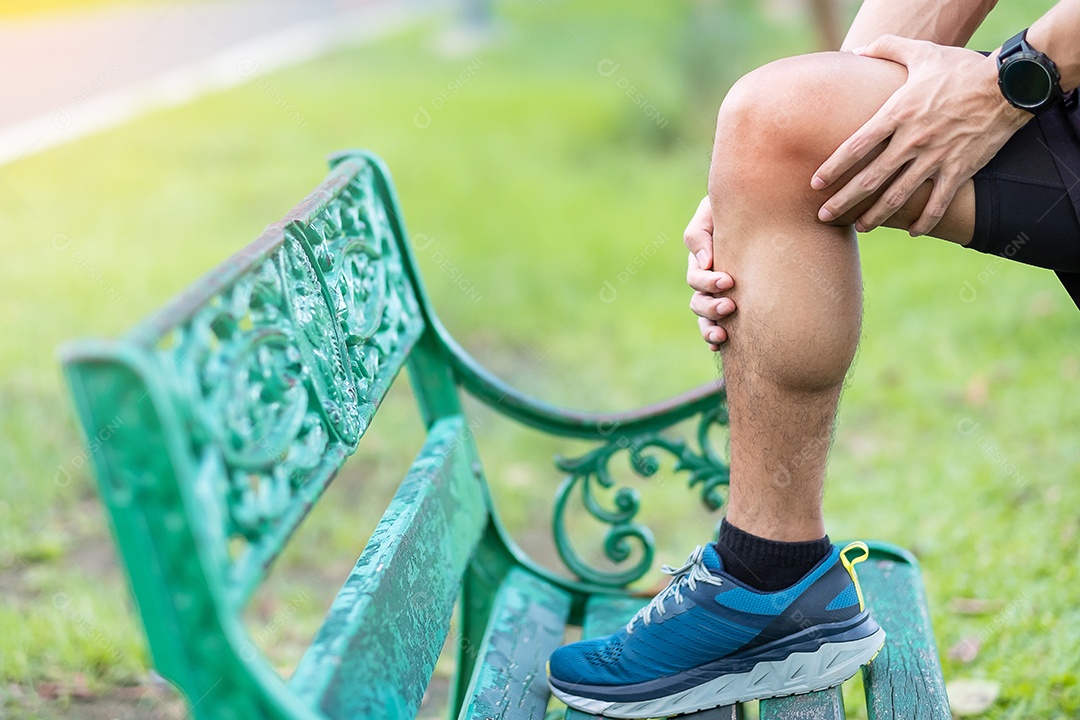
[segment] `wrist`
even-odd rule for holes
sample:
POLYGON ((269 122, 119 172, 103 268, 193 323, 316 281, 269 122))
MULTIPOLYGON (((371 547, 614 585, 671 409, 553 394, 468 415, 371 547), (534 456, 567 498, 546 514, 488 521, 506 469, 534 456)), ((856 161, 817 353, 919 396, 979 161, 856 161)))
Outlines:
POLYGON ((1066 62, 1075 52, 1075 38, 1061 38, 1059 33, 1054 33, 1048 24, 1040 21, 1031 26, 1027 34, 1027 40, 1030 45, 1053 60, 1061 74, 1060 83, 1064 92, 1068 92, 1080 85, 1080 70, 1075 63, 1066 62))

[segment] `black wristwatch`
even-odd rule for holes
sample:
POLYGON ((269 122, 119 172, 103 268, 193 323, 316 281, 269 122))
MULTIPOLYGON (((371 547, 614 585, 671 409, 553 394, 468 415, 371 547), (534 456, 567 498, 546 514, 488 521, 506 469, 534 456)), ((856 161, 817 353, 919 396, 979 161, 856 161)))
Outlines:
POLYGON ((1006 100, 1015 107, 1036 114, 1061 102, 1063 94, 1060 84, 1060 74, 1054 62, 1047 56, 1031 47, 1026 40, 1027 28, 1004 43, 997 58, 999 87, 1006 100))

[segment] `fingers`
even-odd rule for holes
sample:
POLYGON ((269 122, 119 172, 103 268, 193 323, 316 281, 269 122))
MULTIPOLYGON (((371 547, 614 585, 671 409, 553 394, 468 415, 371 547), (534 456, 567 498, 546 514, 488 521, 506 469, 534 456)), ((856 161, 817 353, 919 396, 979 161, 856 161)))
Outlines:
POLYGON ((695 292, 691 298, 690 305, 692 312, 702 318, 716 322, 722 320, 733 313, 736 308, 734 301, 726 297, 718 298, 714 296, 699 292, 695 292))
POLYGON ((818 213, 818 219, 822 222, 830 222, 847 214, 861 202, 876 193, 906 162, 905 157, 892 154, 887 148, 868 165, 852 177, 823 204, 818 213))
POLYGON ((687 283, 696 291, 691 298, 690 306, 693 312, 697 314, 700 334, 712 351, 716 352, 727 339, 727 331, 716 323, 735 311, 735 303, 729 298, 715 295, 731 289, 735 283, 727 273, 711 270, 713 263, 713 225, 711 204, 707 195, 700 203, 684 233, 684 243, 690 252, 688 256, 687 283))
MULTIPOLYGON (((810 183, 813 190, 822 190, 832 185, 864 159, 879 145, 891 137, 897 128, 896 96, 895 92, 877 112, 835 150, 815 172, 810 183)), ((853 53, 861 56, 887 59, 904 65, 913 52, 912 41, 894 36, 886 35, 864 47, 853 49, 853 53)), ((829 222, 852 208, 855 203, 873 193, 903 162, 899 162, 885 172, 862 176, 861 197, 853 202, 840 203, 833 201, 824 205, 819 216, 822 222, 829 222), (867 181, 877 179, 876 184, 867 181)), ((842 191, 851 188, 853 179, 842 191)))
MULTIPOLYGON (((886 102, 884 106, 851 136, 840 145, 837 149, 815 172, 811 180, 811 188, 821 190, 832 185, 848 172, 886 140, 891 137, 896 129, 896 118, 890 114, 890 103, 886 102)), ((823 205, 818 215, 822 222, 829 222, 849 210, 860 200, 874 193, 902 162, 895 162, 895 168, 882 167, 891 160, 886 152, 878 156, 875 161, 861 171, 823 205)))
POLYGON ((871 207, 855 223, 856 230, 860 232, 868 232, 882 225, 892 217, 899 209, 905 205, 926 179, 928 175, 928 171, 918 167, 913 164, 901 173, 888 187, 871 207))
POLYGON ((933 230, 944 215, 964 181, 953 177, 940 176, 934 181, 934 188, 928 201, 919 219, 909 227, 909 233, 912 237, 927 234, 933 230))
POLYGON ((704 318, 699 318, 698 321, 700 334, 713 352, 718 351, 722 343, 726 342, 727 336, 725 329, 714 323, 704 318))
POLYGON ((708 294, 713 294, 730 290, 734 284, 733 279, 726 273, 719 271, 702 270, 693 254, 689 254, 686 280, 688 285, 695 290, 708 294))
MULTIPOLYGON (((832 185, 864 159, 879 145, 892 137, 905 116, 902 105, 898 106, 898 97, 903 94, 898 89, 871 118, 837 148, 815 172, 811 180, 811 188, 821 190, 832 185)), ((887 150, 853 178, 821 207, 818 218, 823 222, 829 222, 851 210, 857 203, 876 192, 882 184, 909 160, 910 156, 890 155, 887 150)), ((886 34, 866 46, 851 50, 854 54, 888 60, 907 66, 911 62, 931 44, 886 34)))
POLYGON ((696 259, 700 268, 707 270, 712 267, 713 239, 713 225, 711 205, 707 195, 700 203, 695 213, 684 232, 684 243, 696 259))

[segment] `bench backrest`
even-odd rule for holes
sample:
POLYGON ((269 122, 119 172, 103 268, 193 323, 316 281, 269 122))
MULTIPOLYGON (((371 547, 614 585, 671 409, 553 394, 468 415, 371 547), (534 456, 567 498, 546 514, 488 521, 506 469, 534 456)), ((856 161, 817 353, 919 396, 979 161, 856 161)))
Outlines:
POLYGON ((438 349, 388 177, 379 160, 362 152, 337 155, 329 178, 282 221, 117 342, 84 341, 65 348, 64 363, 96 467, 102 499, 108 509, 158 669, 186 690, 193 703, 213 690, 214 716, 244 718, 346 716, 413 716, 447 633, 466 565, 489 520, 474 444, 461 417, 453 379, 438 349), (359 442, 395 376, 408 363, 429 431, 426 443, 287 689, 253 645, 240 620, 240 612, 289 538, 359 442), (343 652, 361 637, 371 653, 343 652), (422 603, 409 600, 422 587, 422 603))

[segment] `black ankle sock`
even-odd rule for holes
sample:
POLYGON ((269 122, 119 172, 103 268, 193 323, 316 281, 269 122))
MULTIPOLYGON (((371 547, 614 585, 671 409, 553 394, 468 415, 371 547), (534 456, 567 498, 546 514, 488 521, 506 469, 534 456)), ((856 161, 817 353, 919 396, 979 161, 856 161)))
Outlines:
POLYGON ((806 575, 818 562, 830 552, 831 544, 828 535, 818 540, 798 542, 785 542, 766 539, 748 533, 734 526, 724 519, 721 524, 719 539, 715 547, 722 561, 726 572, 747 585, 760 591, 773 592, 789 587, 806 575))

